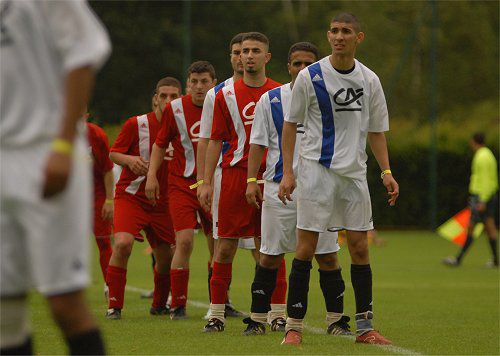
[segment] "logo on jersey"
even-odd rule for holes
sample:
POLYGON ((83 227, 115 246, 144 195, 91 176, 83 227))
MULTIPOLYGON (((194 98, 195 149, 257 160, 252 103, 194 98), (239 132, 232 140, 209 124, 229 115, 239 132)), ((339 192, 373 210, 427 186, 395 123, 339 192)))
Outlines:
POLYGON ((255 102, 250 102, 243 108, 242 113, 243 116, 246 121, 244 121, 244 125, 252 125, 254 117, 254 112, 255 102))
POLYGON ((147 127, 145 123, 143 122, 140 127, 142 128, 146 128, 147 127))
POLYGON ((324 79, 318 74, 316 74, 312 79, 313 82, 321 81, 324 79))
POLYGON ((235 95, 229 90, 227 92, 228 97, 229 96, 235 95))
POLYGON ((179 108, 178 107, 175 111, 176 114, 178 114, 182 113, 182 110, 179 108))
POLYGON ((200 121, 197 121, 192 125, 190 129, 191 141, 193 142, 197 142, 199 141, 200 129, 200 121))
POLYGON ((335 110, 336 112, 345 111, 362 111, 362 105, 360 99, 363 95, 363 88, 358 89, 350 88, 344 89, 346 88, 341 88, 334 94, 333 98, 335 103, 342 108, 336 108, 335 110))
POLYGON ((269 101, 272 103, 280 103, 281 102, 278 97, 275 97, 271 100, 269 101))
POLYGON ((305 129, 303 124, 298 123, 297 126, 297 134, 305 134, 305 129))

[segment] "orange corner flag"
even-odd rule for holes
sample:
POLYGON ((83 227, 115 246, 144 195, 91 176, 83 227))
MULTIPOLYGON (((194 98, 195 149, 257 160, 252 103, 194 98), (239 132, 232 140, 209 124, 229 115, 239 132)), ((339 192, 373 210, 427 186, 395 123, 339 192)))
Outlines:
MULTIPOLYGON (((460 246, 464 245, 466 239, 468 226, 471 214, 470 208, 466 208, 461 211, 437 228, 437 233, 444 238, 460 246)), ((473 233, 473 238, 478 238, 481 234, 485 226, 481 223, 477 223, 475 227, 473 233)))

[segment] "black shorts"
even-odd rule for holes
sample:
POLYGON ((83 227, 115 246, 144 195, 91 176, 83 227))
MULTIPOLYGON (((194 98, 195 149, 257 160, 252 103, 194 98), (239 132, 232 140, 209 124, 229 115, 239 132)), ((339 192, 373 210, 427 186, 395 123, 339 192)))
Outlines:
POLYGON ((477 204, 479 201, 479 195, 469 195, 469 207, 471 211, 471 223, 484 222, 488 217, 495 218, 495 211, 498 204, 498 196, 496 192, 490 199, 490 200, 486 202, 486 209, 482 212, 477 211, 477 204))

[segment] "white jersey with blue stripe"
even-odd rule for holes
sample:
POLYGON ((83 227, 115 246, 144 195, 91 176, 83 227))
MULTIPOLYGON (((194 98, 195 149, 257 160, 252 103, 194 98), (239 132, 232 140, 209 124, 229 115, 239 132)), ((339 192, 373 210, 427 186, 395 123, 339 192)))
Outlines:
POLYGON ((384 93, 378 76, 356 59, 354 69, 348 73, 341 73, 334 69, 328 57, 326 57, 302 70, 295 81, 292 93, 290 111, 285 117, 286 121, 304 124, 305 133, 301 143, 300 152, 301 157, 316 161, 340 175, 356 179, 366 179, 366 141, 368 132, 383 132, 389 129, 388 113, 384 93))
MULTIPOLYGON (((281 141, 284 118, 290 107, 291 93, 292 93, 290 83, 284 85, 271 90, 262 95, 255 108, 254 117, 250 139, 250 144, 255 144, 267 147, 268 151, 266 159, 266 170, 263 175, 264 179, 269 181, 280 182, 283 175, 283 163, 281 145, 281 141)), ((299 124, 297 130, 297 138, 294 151, 293 168, 294 174, 297 174, 298 158, 298 149, 304 132, 301 124, 299 124)))
POLYGON ((214 109, 215 99, 217 92, 225 86, 233 84, 233 77, 230 77, 209 90, 206 95, 204 101, 201 119, 200 126, 200 133, 199 137, 202 138, 210 139, 212 130, 214 109))

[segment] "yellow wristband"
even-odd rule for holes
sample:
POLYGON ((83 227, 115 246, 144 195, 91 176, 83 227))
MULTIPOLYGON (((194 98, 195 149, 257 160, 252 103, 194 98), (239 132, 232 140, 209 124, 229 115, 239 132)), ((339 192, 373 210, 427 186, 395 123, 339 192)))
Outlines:
POLYGON ((391 170, 389 169, 384 170, 382 171, 380 176, 381 178, 382 180, 386 174, 392 174, 391 170))
POLYGON ((200 186, 204 183, 204 180, 200 179, 202 180, 200 180, 194 184, 193 184, 188 187, 192 190, 193 189, 195 189, 200 186))
POLYGON ((51 146, 51 151, 67 155, 71 155, 73 151, 73 147, 72 143, 66 140, 62 139, 56 139, 52 141, 51 146))
POLYGON ((113 204, 113 199, 106 199, 105 202, 105 204, 113 204))
POLYGON ((253 177, 251 178, 247 178, 247 183, 256 182, 257 182, 257 178, 253 177))

